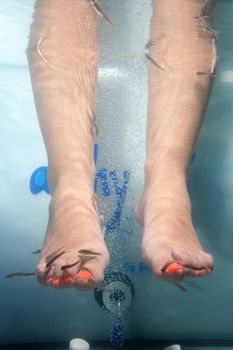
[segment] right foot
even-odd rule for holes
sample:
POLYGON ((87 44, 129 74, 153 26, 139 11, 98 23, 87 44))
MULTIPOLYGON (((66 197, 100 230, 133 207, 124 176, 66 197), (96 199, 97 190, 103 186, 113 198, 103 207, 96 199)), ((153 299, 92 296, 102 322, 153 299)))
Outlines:
POLYGON ((87 289, 91 287, 91 282, 80 277, 83 271, 87 271, 91 273, 93 280, 100 283, 104 278, 104 271, 109 261, 109 255, 100 226, 100 221, 97 208, 95 203, 94 194, 85 183, 77 181, 71 181, 58 185, 52 197, 49 210, 50 216, 45 239, 39 263, 36 269, 36 274, 40 283, 58 287, 73 286, 80 289, 87 289), (90 255, 85 252, 83 254, 82 250, 87 250, 97 254, 90 255))

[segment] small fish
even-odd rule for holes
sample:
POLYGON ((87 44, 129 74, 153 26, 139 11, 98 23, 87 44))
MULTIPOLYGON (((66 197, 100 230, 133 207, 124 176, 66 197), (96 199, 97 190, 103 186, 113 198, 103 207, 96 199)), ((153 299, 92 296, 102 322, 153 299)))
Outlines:
POLYGON ((7 278, 13 278, 11 279, 15 278, 20 277, 25 277, 34 276, 35 274, 35 272, 27 272, 29 273, 21 272, 14 272, 16 273, 11 273, 5 276, 7 278))
POLYGON ((195 282, 187 279, 186 278, 185 283, 189 285, 189 287, 190 287, 203 292, 205 289, 201 286, 199 285, 197 281, 195 282))
POLYGON ((61 252, 63 248, 59 248, 61 249, 58 249, 50 254, 45 258, 46 262, 50 261, 49 260, 60 252, 61 252))
POLYGON ((187 290, 184 286, 179 283, 175 282, 174 285, 184 292, 187 292, 187 290))
POLYGON ((65 270, 70 268, 76 265, 80 262, 80 259, 78 260, 74 263, 67 265, 63 265, 61 268, 61 270, 65 270))
POLYGON ((104 11, 97 2, 96 0, 87 0, 93 7, 97 13, 99 15, 103 18, 112 26, 113 24, 110 19, 106 14, 104 11))
POLYGON ((149 53, 145 53, 145 57, 154 65, 158 68, 163 71, 165 71, 154 59, 149 53))
POLYGON ((50 267, 53 263, 53 262, 59 258, 59 257, 65 253, 65 251, 63 251, 61 252, 56 255, 53 254, 52 258, 51 259, 47 261, 48 257, 46 259, 47 265, 46 263, 46 268, 50 267))
POLYGON ((97 255, 101 255, 101 253, 95 252, 90 250, 84 249, 82 249, 78 251, 80 254, 85 255, 91 255, 89 256, 97 255))
POLYGON ((113 291, 113 289, 106 288, 102 283, 97 282, 92 279, 89 279, 88 282, 90 282, 91 286, 94 288, 99 289, 103 291, 105 291, 109 293, 112 293, 113 291))
POLYGON ((32 252, 32 254, 40 254, 42 250, 40 249, 37 250, 32 252))

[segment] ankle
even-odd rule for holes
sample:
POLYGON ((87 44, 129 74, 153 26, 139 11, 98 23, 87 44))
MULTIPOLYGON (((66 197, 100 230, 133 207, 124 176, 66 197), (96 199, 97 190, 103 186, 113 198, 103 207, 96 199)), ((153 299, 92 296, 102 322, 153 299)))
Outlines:
POLYGON ((94 220, 94 218, 99 222, 99 216, 94 197, 94 193, 93 186, 89 185, 85 178, 78 176, 75 174, 67 174, 60 177, 59 180, 53 190, 50 205, 50 213, 63 213, 63 216, 71 217, 72 218, 75 211, 77 217, 79 217, 79 221, 84 220, 88 217, 93 218, 90 220, 94 220))
POLYGON ((172 178, 182 179, 186 179, 186 177, 188 166, 191 160, 191 153, 187 150, 183 150, 180 148, 175 147, 175 149, 171 152, 170 148, 164 145, 163 150, 158 150, 158 154, 147 152, 147 156, 144 167, 145 175, 148 180, 157 178, 159 182, 160 181, 168 179, 170 182, 172 178))
POLYGON ((145 226, 149 226, 154 222, 156 222, 156 226, 160 224, 165 226, 169 224, 174 225, 178 223, 182 226, 187 226, 192 222, 191 213, 191 202, 187 191, 185 187, 177 189, 175 188, 162 188, 150 189, 144 194, 143 209, 143 221, 145 226))
POLYGON ((144 167, 145 177, 145 189, 147 189, 151 187, 155 187, 162 190, 171 189, 177 187, 177 186, 182 187, 186 187, 186 171, 183 169, 181 169, 171 165, 165 165, 167 164, 156 166, 153 164, 146 162, 144 167))
POLYGON ((74 170, 76 171, 67 171, 61 172, 58 174, 53 174, 52 172, 48 171, 48 182, 50 191, 53 195, 53 193, 61 190, 63 191, 68 190, 70 189, 75 191, 76 190, 80 189, 80 190, 88 192, 93 193, 94 179, 96 173, 96 169, 93 167, 88 173, 80 170, 80 171, 74 170))
POLYGON ((150 173, 145 182, 144 191, 142 199, 142 203, 144 210, 145 215, 146 211, 151 216, 151 211, 160 213, 161 212, 166 213, 173 212, 182 213, 186 215, 191 215, 191 203, 187 188, 185 175, 176 172, 170 173, 164 173, 160 171, 150 173))
POLYGON ((94 191, 93 186, 93 181, 89 181, 91 180, 79 174, 73 173, 67 173, 60 176, 54 182, 53 178, 52 187, 50 181, 49 186, 52 197, 55 201, 59 201, 68 200, 68 198, 72 199, 72 198, 76 200, 74 201, 85 200, 86 203, 92 201, 94 191))

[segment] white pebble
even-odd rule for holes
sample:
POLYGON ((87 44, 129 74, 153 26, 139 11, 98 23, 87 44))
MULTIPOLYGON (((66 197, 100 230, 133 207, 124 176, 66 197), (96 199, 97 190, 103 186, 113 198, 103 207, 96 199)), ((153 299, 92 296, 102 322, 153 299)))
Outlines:
POLYGON ((77 339, 72 339, 69 344, 69 350, 90 350, 90 346, 88 342, 83 339, 79 338, 75 338, 77 339))
POLYGON ((164 350, 181 350, 181 346, 178 344, 173 344, 175 345, 171 345, 169 346, 164 348, 164 350))

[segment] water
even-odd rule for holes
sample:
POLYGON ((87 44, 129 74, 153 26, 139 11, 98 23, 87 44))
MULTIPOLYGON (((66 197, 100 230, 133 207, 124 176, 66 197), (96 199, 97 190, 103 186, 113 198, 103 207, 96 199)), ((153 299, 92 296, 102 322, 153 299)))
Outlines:
MULTIPOLYGON (((202 344, 211 342, 209 349, 221 349, 226 342, 233 340, 233 256, 232 252, 233 242, 233 154, 232 135, 233 51, 232 47, 233 13, 233 3, 229 1, 216 1, 215 25, 219 33, 218 43, 220 60, 214 87, 206 117, 195 152, 196 156, 191 168, 189 189, 192 197, 194 222, 202 244, 215 255, 215 269, 213 275, 203 280, 186 282, 187 294, 181 291, 173 285, 164 283, 154 278, 141 260, 139 254, 141 231, 133 219, 133 207, 143 186, 143 161, 145 153, 145 132, 147 93, 147 63, 144 58, 144 46, 148 36, 148 27, 151 11, 150 0, 108 0, 101 2, 116 25, 116 29, 111 30, 102 22, 101 31, 102 48, 97 103, 97 119, 100 131, 98 142, 99 148, 97 167, 117 172, 120 186, 123 186, 123 173, 126 169, 130 174, 125 201, 118 230, 122 236, 124 249, 118 242, 116 251, 122 256, 118 263, 122 270, 130 275, 135 287, 135 295, 125 333, 127 339, 140 338, 142 342, 133 346, 134 349, 156 347, 145 342, 149 339, 183 339, 200 342, 196 347, 200 350, 208 348, 202 344)), ((33 6, 33 0, 0 0, 0 96, 1 111, 0 166, 1 191, 0 204, 1 241, 0 268, 0 343, 3 350, 7 344, 43 343, 43 345, 21 345, 25 349, 61 349, 54 343, 61 342, 65 350, 70 339, 80 337, 95 341, 109 340, 110 334, 105 312, 96 304, 92 292, 80 293, 72 290, 56 291, 41 287, 33 278, 9 281, 3 276, 16 270, 31 271, 36 265, 37 257, 30 252, 40 249, 48 217, 47 210, 50 195, 42 191, 36 196, 29 191, 30 176, 38 167, 47 165, 46 155, 35 112, 25 53, 33 6)), ((111 195, 102 197, 103 207, 111 203, 112 212, 107 213, 111 219, 116 203, 112 178, 108 177, 111 195)), ((103 347, 95 345, 97 349, 107 349, 111 344, 106 342, 103 347)), ((196 350, 195 347, 183 346, 184 350, 196 350)))

